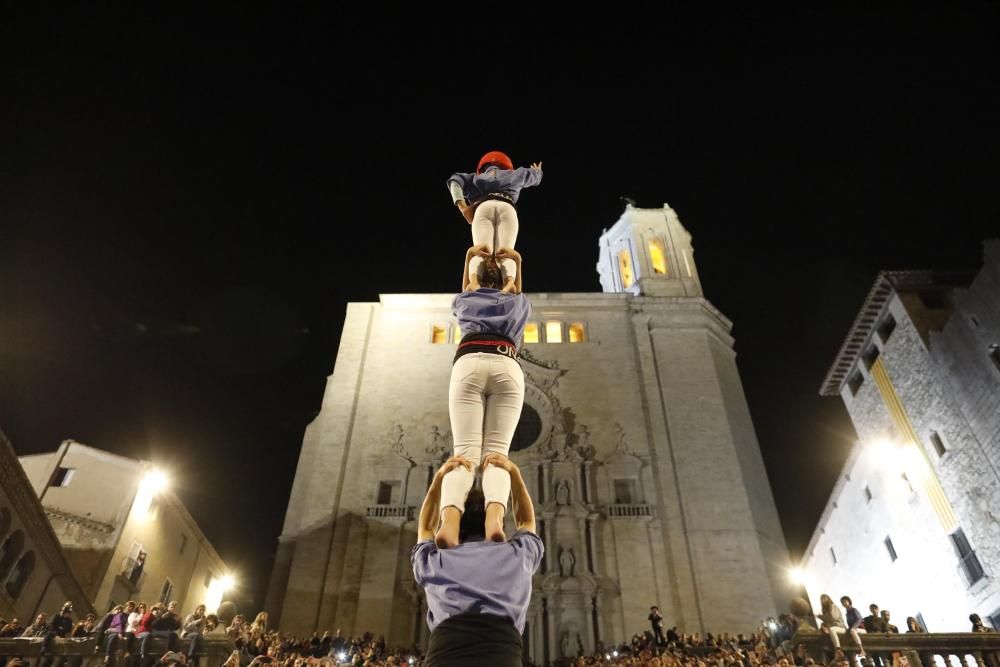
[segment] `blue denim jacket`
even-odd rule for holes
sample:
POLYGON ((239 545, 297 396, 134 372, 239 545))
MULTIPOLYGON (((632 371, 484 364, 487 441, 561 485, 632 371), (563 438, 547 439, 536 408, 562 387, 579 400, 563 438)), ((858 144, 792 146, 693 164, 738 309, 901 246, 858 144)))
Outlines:
POLYGON ((525 188, 540 185, 542 178, 542 170, 525 167, 521 167, 513 170, 507 170, 494 166, 488 168, 482 173, 455 173, 447 180, 446 185, 450 188, 450 183, 455 182, 459 183, 467 201, 471 203, 477 203, 489 194, 494 193, 501 193, 511 198, 512 203, 516 204, 521 190, 525 188))

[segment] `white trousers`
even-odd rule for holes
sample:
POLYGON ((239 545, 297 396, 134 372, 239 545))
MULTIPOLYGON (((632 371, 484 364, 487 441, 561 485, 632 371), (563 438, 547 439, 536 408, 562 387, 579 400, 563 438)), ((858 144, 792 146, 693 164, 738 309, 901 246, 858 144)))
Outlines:
MULTIPOLYGON (((840 644, 839 635, 849 632, 846 628, 839 626, 833 626, 829 628, 829 635, 834 648, 840 648, 840 644)), ((857 644, 860 651, 864 651, 861 640, 860 634, 865 634, 866 630, 860 628, 849 630, 852 637, 857 644)))
MULTIPOLYGON (((486 200, 477 206, 472 224, 473 245, 487 244, 487 251, 491 254, 500 248, 514 248, 519 228, 517 213, 515 207, 509 203, 495 200, 486 200)), ((500 262, 505 281, 516 277, 516 263, 511 259, 505 259, 500 262)), ((479 271, 483 261, 482 257, 473 257, 469 265, 469 276, 480 275, 479 271)))
MULTIPOLYGON (((484 353, 472 353, 459 358, 453 366, 449 391, 450 422, 454 441, 454 454, 463 456, 478 466, 483 455, 495 452, 506 456, 522 410, 524 393, 524 375, 517 361, 504 355, 484 353)), ((441 509, 452 506, 464 512, 465 500, 475 480, 475 472, 459 467, 447 473, 442 480, 441 509)), ((499 503, 505 507, 510 494, 510 477, 508 472, 490 465, 482 474, 482 488, 486 504, 499 503)))

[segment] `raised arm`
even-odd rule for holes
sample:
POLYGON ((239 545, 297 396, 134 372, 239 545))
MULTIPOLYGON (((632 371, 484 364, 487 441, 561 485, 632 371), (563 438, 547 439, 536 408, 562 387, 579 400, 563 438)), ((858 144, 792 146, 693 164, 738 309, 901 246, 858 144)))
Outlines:
POLYGON ((418 541, 432 540, 440 522, 440 498, 442 481, 446 473, 460 465, 468 470, 472 471, 472 463, 466 458, 459 456, 453 456, 447 460, 435 474, 422 505, 418 522, 418 541))
POLYGON ((511 482, 512 508, 517 530, 536 533, 536 526, 535 515, 532 501, 518 467, 509 458, 497 453, 489 453, 483 458, 482 465, 484 469, 488 465, 494 465, 505 470, 510 474, 511 482))
POLYGON ((513 283, 505 285, 502 291, 506 293, 520 294, 522 290, 522 280, 523 276, 522 261, 522 257, 516 250, 509 248, 502 248, 497 251, 496 256, 497 260, 507 259, 511 259, 515 262, 516 268, 516 276, 513 283))

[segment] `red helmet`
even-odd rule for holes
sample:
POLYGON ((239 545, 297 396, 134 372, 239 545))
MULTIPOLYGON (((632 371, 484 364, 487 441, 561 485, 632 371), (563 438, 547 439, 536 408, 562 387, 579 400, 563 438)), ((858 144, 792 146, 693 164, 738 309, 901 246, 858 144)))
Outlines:
POLYGON ((495 164, 507 170, 513 170, 513 164, 510 158, 504 153, 500 151, 489 151, 480 160, 477 167, 477 174, 481 172, 484 166, 491 164, 495 164))

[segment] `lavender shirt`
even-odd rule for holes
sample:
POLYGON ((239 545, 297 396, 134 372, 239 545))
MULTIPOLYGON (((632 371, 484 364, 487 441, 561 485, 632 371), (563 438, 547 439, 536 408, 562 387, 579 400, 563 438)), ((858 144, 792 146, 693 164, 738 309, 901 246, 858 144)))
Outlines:
POLYGON ((540 565, 544 551, 543 542, 534 532, 518 531, 506 542, 479 541, 463 543, 456 547, 443 550, 438 549, 432 540, 418 542, 411 552, 411 562, 416 583, 424 588, 428 607, 427 621, 431 632, 443 621, 453 616, 464 613, 490 614, 510 619, 519 633, 523 633, 532 590, 532 577, 540 565))
POLYGON ((517 347, 521 346, 525 326, 531 314, 531 304, 525 294, 505 294, 500 290, 489 288, 481 288, 475 291, 459 293, 453 300, 453 313, 457 318, 463 335, 471 333, 498 333, 510 339, 517 347))

